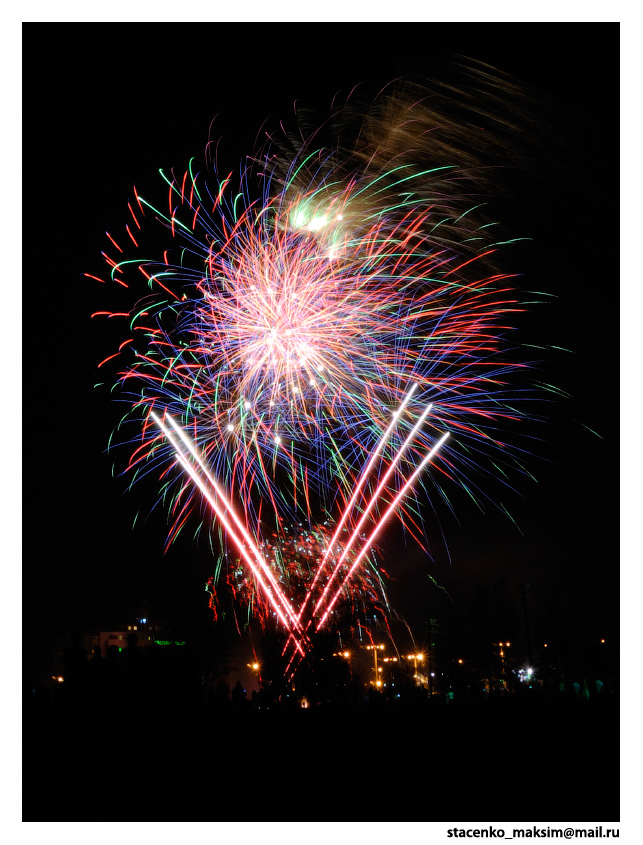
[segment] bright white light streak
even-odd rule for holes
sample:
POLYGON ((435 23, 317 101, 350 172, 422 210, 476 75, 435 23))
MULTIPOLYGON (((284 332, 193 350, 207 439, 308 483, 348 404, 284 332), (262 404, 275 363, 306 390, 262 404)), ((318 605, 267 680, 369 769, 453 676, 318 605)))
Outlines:
POLYGON ((238 535, 237 535, 203 482, 181 453, 175 448, 175 454, 179 462, 201 491, 204 497, 211 506, 224 527, 237 546, 241 554, 246 561, 259 585, 264 592, 286 629, 291 631, 297 649, 303 654, 303 650, 299 642, 292 633, 290 624, 283 614, 268 585, 264 582, 260 572, 256 567, 238 535))
POLYGON ((428 453, 400 490, 383 515, 370 536, 365 542, 363 548, 354 561, 319 622, 317 626, 318 631, 322 628, 336 601, 361 560, 366 554, 388 518, 395 510, 424 467, 434 456, 448 437, 450 433, 446 432, 428 453))
POLYGON ((347 505, 341 518, 336 527, 335 532, 322 561, 322 566, 325 561, 338 537, 342 528, 348 517, 350 510, 362 489, 371 470, 384 445, 396 424, 402 412, 410 400, 418 385, 414 383, 398 409, 393 415, 393 419, 382 436, 379 443, 370 458, 360 478, 352 496, 347 505))
POLYGON ((414 438, 432 408, 432 404, 429 404, 411 430, 405 441, 401 446, 379 483, 369 502, 363 512, 353 531, 353 532, 340 557, 336 562, 335 567, 314 609, 313 614, 317 613, 340 569, 341 565, 347 556, 360 532, 362 526, 366 521, 378 498, 386 486, 388 480, 406 450, 414 438))
MULTIPOLYGON (((392 415, 393 418, 364 469, 352 496, 347 505, 338 523, 334 534, 328 546, 298 613, 296 619, 299 624, 309 599, 325 566, 326 561, 336 542, 340 532, 348 517, 357 497, 360 493, 375 462, 401 414, 419 385, 414 383, 405 397, 400 406, 392 415)), ((288 648, 289 640, 284 648, 284 654, 288 648)), ((315 611, 320 607, 318 602, 315 611)), ((323 371, 323 367, 319 367, 319 371, 323 371)), ((323 594, 325 596, 328 585, 323 594)), ((334 571, 331 580, 335 576, 334 571)))
MULTIPOLYGON (((166 413, 166 417, 209 481, 219 498, 230 514, 246 542, 254 553, 256 559, 274 590, 281 600, 282 604, 296 626, 298 620, 289 604, 280 589, 273 574, 268 567, 252 539, 216 481, 210 474, 200 455, 190 440, 170 415, 166 413)), ((162 423, 155 417, 162 427, 162 423)))
MULTIPOLYGON (((170 415, 166 413, 165 417, 170 423, 188 450, 203 472, 224 508, 228 511, 243 538, 251 550, 257 563, 270 583, 274 594, 281 602, 295 628, 301 629, 297 617, 282 592, 273 575, 246 529, 214 479, 213 479, 194 446, 170 415)), ((206 486, 183 457, 171 433, 160 418, 152 410, 151 415, 175 449, 179 459, 226 527, 230 524, 224 517, 220 508, 210 494, 206 486)), ((286 628, 290 630, 292 626, 284 620, 281 612, 273 601, 273 605, 284 623, 286 628)), ((255 566, 251 565, 252 571, 257 575, 255 566)), ((272 600, 273 593, 266 591, 272 600)), ((249 560, 248 555, 244 554, 245 559, 249 560)), ((297 647, 301 649, 300 645, 297 641, 297 647)), ((232 536, 237 537, 233 531, 232 536)), ((240 547, 239 541, 235 540, 240 547)))

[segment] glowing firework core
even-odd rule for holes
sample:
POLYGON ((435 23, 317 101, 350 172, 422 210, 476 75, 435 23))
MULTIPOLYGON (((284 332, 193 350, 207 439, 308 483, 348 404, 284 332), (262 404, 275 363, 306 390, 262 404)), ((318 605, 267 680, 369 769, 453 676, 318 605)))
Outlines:
MULTIPOLYGON (((319 419, 319 411, 337 401, 343 389, 343 405, 351 395, 363 392, 363 385, 355 379, 355 373, 366 373, 377 359, 378 351, 385 348, 391 329, 384 315, 383 279, 379 278, 379 306, 374 295, 372 274, 339 264, 330 264, 324 257, 325 248, 318 240, 295 233, 264 228, 260 221, 255 243, 234 258, 211 255, 208 261, 208 276, 201 283, 207 306, 198 309, 199 325, 197 351, 209 350, 212 370, 219 371, 224 362, 234 369, 236 392, 251 398, 264 412, 271 402, 305 402, 315 387, 311 410, 319 419), (221 345, 221 326, 227 326, 226 345, 221 345)), ((291 431, 297 427, 297 413, 281 407, 291 431)))

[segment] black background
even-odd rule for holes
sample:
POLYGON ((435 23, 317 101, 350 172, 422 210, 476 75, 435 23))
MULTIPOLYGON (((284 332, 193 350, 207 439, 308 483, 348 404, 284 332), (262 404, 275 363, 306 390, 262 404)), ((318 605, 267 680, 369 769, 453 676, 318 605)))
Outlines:
POLYGON ((481 514, 454 493, 460 524, 447 512, 439 514, 446 541, 436 535, 432 562, 417 553, 404 553, 405 563, 393 560, 390 592, 395 607, 420 629, 433 599, 428 572, 464 606, 476 585, 502 575, 531 583, 536 606, 553 601, 584 637, 616 636, 619 562, 616 392, 618 295, 618 27, 614 24, 212 24, 61 24, 26 26, 24 55, 29 74, 25 99, 25 173, 30 198, 25 210, 24 355, 25 442, 24 585, 27 644, 34 667, 46 659, 58 635, 96 628, 137 610, 144 596, 176 626, 187 630, 210 621, 203 585, 213 568, 209 550, 184 538, 164 556, 165 518, 138 490, 126 492, 127 481, 111 476, 111 460, 104 452, 110 431, 120 416, 105 390, 95 390, 98 362, 114 351, 109 332, 88 315, 111 304, 109 291, 82 274, 103 275, 104 232, 124 229, 133 184, 141 191, 164 193, 158 168, 183 170, 192 156, 203 157, 212 119, 217 116, 212 137, 223 137, 222 155, 240 159, 250 151, 264 119, 291 118, 295 101, 326 109, 335 94, 363 81, 386 81, 398 75, 422 76, 439 67, 442 56, 455 53, 493 64, 554 99, 565 140, 557 184, 515 199, 515 224, 534 241, 513 256, 525 287, 556 295, 550 304, 530 314, 526 330, 540 342, 572 350, 546 356, 543 378, 572 395, 546 410, 552 422, 536 434, 543 439, 531 470, 538 479, 508 503, 522 532, 498 513, 481 514))

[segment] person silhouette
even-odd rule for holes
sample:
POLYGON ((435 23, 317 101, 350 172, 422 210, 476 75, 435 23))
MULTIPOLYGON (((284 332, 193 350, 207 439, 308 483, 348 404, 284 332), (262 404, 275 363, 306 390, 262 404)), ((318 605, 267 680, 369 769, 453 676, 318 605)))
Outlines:
POLYGON ((235 710, 240 710, 244 708, 247 703, 246 691, 238 680, 233 689, 232 694, 232 700, 235 710))

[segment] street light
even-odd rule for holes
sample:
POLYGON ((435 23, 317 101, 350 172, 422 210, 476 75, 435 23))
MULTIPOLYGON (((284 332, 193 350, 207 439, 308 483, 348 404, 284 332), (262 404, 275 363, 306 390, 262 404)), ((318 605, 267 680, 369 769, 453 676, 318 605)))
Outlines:
POLYGON ((506 682, 505 675, 506 677, 505 657, 505 653, 504 649, 511 647, 511 643, 507 641, 506 643, 501 642, 498 644, 500 649, 499 654, 501 658, 502 666, 502 681, 503 687, 506 687, 506 682))
POLYGON ((417 681, 418 677, 417 670, 418 666, 418 662, 422 662, 424 659, 424 653, 418 653, 414 654, 405 655, 407 660, 413 660, 414 664, 414 680, 417 681))
POLYGON ((380 687, 383 683, 379 680, 379 676, 378 672, 382 670, 380 668, 378 671, 377 658, 377 654, 378 650, 384 650, 386 646, 379 644, 381 645, 376 645, 366 646, 366 650, 372 650, 374 657, 374 667, 375 685, 380 687))
POLYGON ((257 675, 259 682, 261 682, 260 667, 260 663, 256 661, 251 663, 247 663, 247 667, 257 674, 257 675))

